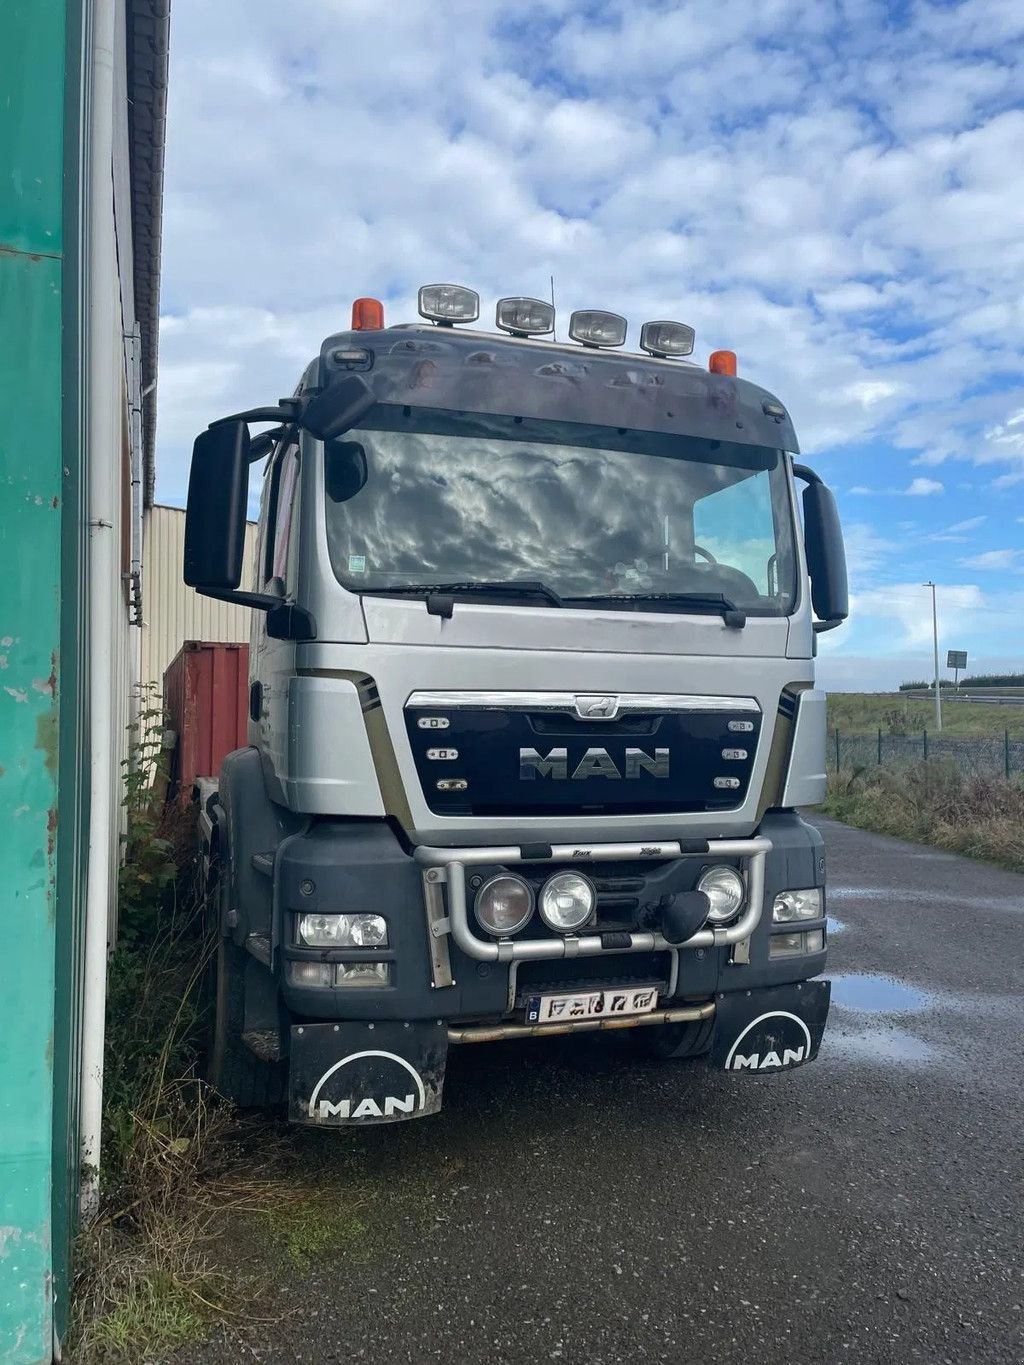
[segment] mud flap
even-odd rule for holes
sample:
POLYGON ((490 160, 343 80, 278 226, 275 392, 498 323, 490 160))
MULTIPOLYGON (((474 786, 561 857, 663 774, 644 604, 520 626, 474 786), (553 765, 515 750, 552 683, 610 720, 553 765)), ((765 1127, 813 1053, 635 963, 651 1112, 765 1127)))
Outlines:
POLYGON ((289 1119, 294 1122, 318 1126, 341 1127, 393 1122, 434 1114, 440 1110, 448 1044, 446 1025, 436 1022, 395 1022, 373 1023, 341 1022, 296 1025, 290 1029, 289 1090, 289 1119))
POLYGON ((804 1064, 817 1056, 829 1008, 831 984, 828 980, 811 980, 767 989, 723 994, 717 998, 715 1034, 710 1063, 728 1071, 768 1075, 804 1064))

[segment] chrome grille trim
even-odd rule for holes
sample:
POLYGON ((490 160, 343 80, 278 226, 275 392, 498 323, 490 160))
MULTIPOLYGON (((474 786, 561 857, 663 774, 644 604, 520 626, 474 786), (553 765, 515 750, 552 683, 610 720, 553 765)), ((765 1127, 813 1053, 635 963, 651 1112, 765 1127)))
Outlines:
MULTIPOLYGON (((542 692, 510 691, 505 692, 489 691, 429 692, 414 692, 405 704, 406 709, 529 711, 576 713, 578 698, 590 699, 607 695, 617 700, 616 717, 624 712, 650 712, 654 711, 731 713, 735 712, 761 714, 761 708, 755 698, 674 694, 542 692)), ((604 717, 590 717, 598 721, 604 717)))

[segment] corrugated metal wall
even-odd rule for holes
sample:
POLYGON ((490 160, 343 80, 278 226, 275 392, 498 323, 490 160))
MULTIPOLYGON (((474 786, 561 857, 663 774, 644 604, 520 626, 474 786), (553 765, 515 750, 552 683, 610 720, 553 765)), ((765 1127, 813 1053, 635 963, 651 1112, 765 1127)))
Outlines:
MULTIPOLYGON (((147 511, 144 534, 144 548, 142 656, 142 682, 161 688, 165 670, 186 640, 249 643, 251 610, 201 596, 182 582, 185 514, 181 509, 157 505, 147 511)), ((254 580, 257 523, 247 524, 242 584, 247 589, 254 580)))

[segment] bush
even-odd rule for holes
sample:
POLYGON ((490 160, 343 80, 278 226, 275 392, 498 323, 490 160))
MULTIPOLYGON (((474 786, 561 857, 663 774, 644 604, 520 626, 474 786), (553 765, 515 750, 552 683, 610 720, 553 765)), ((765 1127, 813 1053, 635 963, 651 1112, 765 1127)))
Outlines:
POLYGON ((856 827, 928 844, 1024 872, 1024 784, 986 775, 967 775, 955 767, 939 764, 921 764, 896 771, 883 768, 867 768, 831 775, 825 812, 856 827))

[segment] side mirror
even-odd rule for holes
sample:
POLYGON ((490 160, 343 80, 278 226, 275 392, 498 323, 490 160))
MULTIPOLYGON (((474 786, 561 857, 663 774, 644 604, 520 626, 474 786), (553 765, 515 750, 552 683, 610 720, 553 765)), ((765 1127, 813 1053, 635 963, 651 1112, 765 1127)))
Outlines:
MULTIPOLYGON (((844 543, 834 493, 813 474, 803 493, 805 548, 811 587, 812 606, 819 621, 815 623, 817 629, 830 628, 846 619, 849 613, 847 572, 844 543)), ((804 472, 803 467, 795 466, 794 472, 805 478, 811 471, 804 472)))
POLYGON ((376 401, 375 394, 367 382, 359 374, 351 374, 332 384, 308 404, 301 416, 302 426, 318 440, 327 441, 337 438, 354 426, 376 401))
POLYGON ((188 491, 185 531, 183 575, 185 584, 203 590, 232 591, 238 588, 242 576, 250 446, 247 424, 242 421, 225 421, 201 433, 194 443, 188 491))

